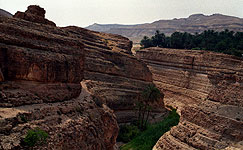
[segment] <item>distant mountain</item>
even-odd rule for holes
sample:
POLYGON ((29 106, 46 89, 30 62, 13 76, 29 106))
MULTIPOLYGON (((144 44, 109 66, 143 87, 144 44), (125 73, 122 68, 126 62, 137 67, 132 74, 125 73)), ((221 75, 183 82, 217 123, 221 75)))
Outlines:
POLYGON ((87 27, 85 28, 92 30, 103 32, 123 35, 136 43, 140 41, 143 37, 144 36, 151 36, 156 32, 154 31, 159 30, 167 35, 169 35, 176 31, 183 32, 195 33, 197 32, 199 33, 204 31, 205 30, 212 30, 221 31, 227 29, 234 31, 239 31, 243 32, 243 19, 241 18, 219 14, 215 14, 207 16, 202 14, 195 14, 188 17, 189 18, 184 18, 169 20, 161 20, 150 23, 135 25, 130 25, 108 24, 94 24, 87 27))
POLYGON ((2 9, 0 9, 0 17, 11 17, 14 16, 10 13, 2 9))
POLYGON ((85 28, 87 29, 95 31, 104 32, 109 32, 109 30, 116 28, 131 28, 136 26, 138 25, 128 25, 114 24, 100 24, 94 23, 94 24, 87 27, 85 28))

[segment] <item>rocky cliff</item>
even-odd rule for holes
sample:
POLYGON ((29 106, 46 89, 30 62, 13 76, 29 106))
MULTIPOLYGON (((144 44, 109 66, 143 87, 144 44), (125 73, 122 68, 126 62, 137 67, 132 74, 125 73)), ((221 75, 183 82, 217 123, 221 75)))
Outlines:
POLYGON ((125 114, 120 115, 126 120, 127 112, 125 111, 133 109, 134 98, 146 85, 151 83, 152 79, 152 75, 146 65, 131 55, 131 42, 126 38, 116 35, 95 32, 73 26, 64 28, 56 27, 54 23, 44 18, 46 11, 38 6, 29 6, 27 12, 17 12, 13 18, 4 17, 0 17, 0 149, 24 149, 23 140, 29 130, 37 127, 47 132, 49 136, 45 145, 34 147, 34 149, 88 149, 92 150, 97 149, 113 149, 118 132, 118 127, 116 119, 113 112, 107 105, 116 111, 121 110, 124 106, 125 114))
MULTIPOLYGON (((85 58, 84 73, 84 78, 88 88, 93 94, 98 96, 102 103, 107 104, 115 113, 117 117, 117 121, 120 123, 129 122, 134 119, 134 106, 136 97, 147 85, 152 83, 152 75, 147 66, 142 62, 138 60, 132 55, 131 51, 132 43, 128 39, 121 36, 117 35, 108 34, 95 32, 88 30, 76 27, 64 27, 63 30, 69 33, 72 38, 77 38, 84 43, 85 58)), ((160 111, 164 111, 163 107, 160 111)))
POLYGON ((153 150, 176 149, 186 149, 190 150, 195 149, 209 150, 220 149, 224 149, 232 145, 237 145, 238 149, 243 148, 243 145, 237 144, 243 141, 243 60, 239 58, 227 55, 204 51, 182 50, 178 50, 159 48, 149 48, 137 52, 137 57, 147 63, 153 75, 154 83, 164 92, 165 96, 164 101, 166 106, 171 106, 177 109, 181 116, 180 123, 160 138, 160 139, 154 147, 153 150))

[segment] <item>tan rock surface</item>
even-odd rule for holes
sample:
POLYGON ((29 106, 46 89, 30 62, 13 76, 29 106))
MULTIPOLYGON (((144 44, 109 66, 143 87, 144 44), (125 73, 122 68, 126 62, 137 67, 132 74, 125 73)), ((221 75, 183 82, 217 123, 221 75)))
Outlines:
POLYGON ((175 107, 181 115, 180 123, 160 138, 154 148, 155 150, 166 149, 224 149, 238 142, 243 141, 243 68, 243 60, 233 56, 204 51, 180 50, 176 50, 160 48, 150 48, 136 52, 137 57, 147 63, 153 75, 154 83, 164 92, 165 96, 164 100, 165 105, 175 107))

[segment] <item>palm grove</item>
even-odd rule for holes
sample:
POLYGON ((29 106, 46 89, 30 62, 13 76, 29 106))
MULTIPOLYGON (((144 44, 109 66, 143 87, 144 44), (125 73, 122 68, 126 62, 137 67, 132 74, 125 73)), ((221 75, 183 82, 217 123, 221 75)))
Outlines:
POLYGON ((160 33, 157 29, 155 35, 150 38, 146 36, 141 40, 140 45, 143 47, 141 48, 156 47, 172 48, 179 49, 186 49, 203 50, 207 50, 233 55, 240 57, 242 57, 243 51, 243 32, 236 32, 230 31, 226 29, 226 30, 219 32, 217 32, 213 30, 208 30, 201 33, 192 34, 185 32, 184 33, 178 32, 174 32, 171 36, 167 36, 166 37, 164 33, 160 33))

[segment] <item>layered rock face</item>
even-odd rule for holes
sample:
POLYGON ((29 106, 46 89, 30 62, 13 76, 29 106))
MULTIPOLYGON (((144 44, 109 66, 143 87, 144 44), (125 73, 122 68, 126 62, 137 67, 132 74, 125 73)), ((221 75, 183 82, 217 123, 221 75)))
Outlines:
POLYGON ((129 121, 130 116, 135 114, 127 113, 134 109, 134 105, 135 98, 148 84, 152 83, 152 75, 147 66, 142 62, 131 55, 131 50, 132 44, 128 39, 118 35, 107 34, 91 31, 77 27, 72 26, 63 28, 57 27, 50 21, 44 18, 45 14, 45 10, 37 6, 29 6, 27 11, 23 13, 17 12, 13 18, 4 17, 0 18, 0 149, 25 149, 23 140, 29 130, 37 127, 47 132, 49 136, 45 145, 33 147, 36 149, 88 149, 92 150, 97 149, 113 149, 118 132, 118 125, 114 114, 107 105, 113 109, 118 116, 118 120, 125 121, 129 121))
POLYGON ((26 85, 22 86, 24 98, 15 99, 20 94, 16 91, 12 92, 6 92, 10 88, 6 87, 5 93, 2 97, 0 106, 10 107, 36 103, 49 102, 57 100, 60 101, 70 99, 79 95, 81 89, 79 84, 82 80, 84 75, 83 71, 84 69, 84 52, 83 48, 84 46, 79 40, 68 37, 63 34, 63 31, 55 27, 32 23, 22 20, 14 18, 7 18, 1 22, 0 26, 0 50, 1 48, 0 54, 1 70, 4 80, 9 81, 21 80, 34 82, 29 84, 31 86, 35 84, 37 85, 30 88, 26 85), (37 98, 27 100, 29 96, 33 92, 39 90, 39 88, 42 92, 36 95, 37 98), (44 83, 44 85, 38 84, 40 83, 44 83), (52 94, 56 92, 60 94, 52 94))
MULTIPOLYGON (((152 75, 147 66, 142 62, 138 60, 132 55, 131 51, 132 43, 128 39, 121 36, 96 32, 72 26, 63 28, 63 29, 69 33, 71 37, 80 39, 84 45, 85 54, 84 78, 88 88, 93 94, 98 96, 101 100, 101 102, 107 104, 115 113, 117 117, 117 122, 122 123, 129 122, 136 119, 134 112, 134 106, 137 96, 147 85, 152 83, 152 75)), ((158 112, 165 111, 161 102, 160 105, 161 109, 158 109, 158 112)))
MULTIPOLYGON (((118 132, 118 127, 116 119, 113 113, 106 105, 101 103, 99 98, 91 93, 87 88, 85 82, 80 83, 84 78, 84 67, 85 55, 84 44, 82 40, 72 37, 69 32, 51 25, 41 22, 31 22, 14 17, 15 18, 1 18, 0 23, 0 120, 0 149, 26 149, 23 144, 23 140, 29 130, 37 127, 47 132, 49 136, 45 145, 33 147, 36 149, 109 149, 113 149, 118 132)), ((38 11, 43 9, 36 6, 31 6, 27 12, 38 11)), ((90 36, 87 32, 83 36, 90 36)))
POLYGON ((160 48, 148 48, 137 53, 137 57, 147 63, 153 75, 154 83, 164 92, 165 96, 164 101, 166 106, 171 106, 177 109, 181 116, 180 123, 160 138, 160 139, 154 147, 153 150, 166 149, 224 149, 233 145, 238 145, 234 147, 239 149, 243 148, 241 144, 236 144, 243 141, 243 60, 233 56, 204 51, 182 50, 176 50, 160 48))

